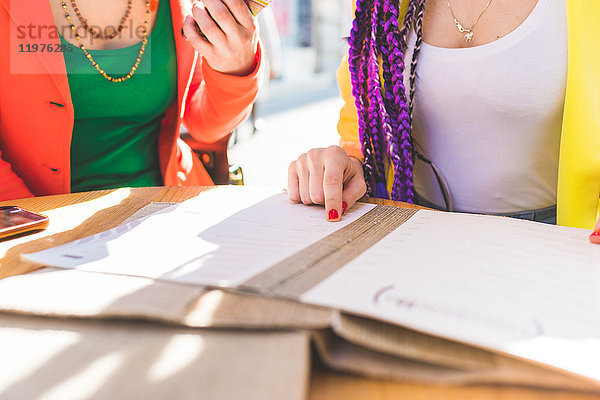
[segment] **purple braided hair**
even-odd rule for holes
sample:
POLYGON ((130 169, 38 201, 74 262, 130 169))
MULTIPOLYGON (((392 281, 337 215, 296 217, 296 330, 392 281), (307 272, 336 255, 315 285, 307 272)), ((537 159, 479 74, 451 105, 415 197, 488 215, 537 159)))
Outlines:
POLYGON ((372 5, 372 0, 357 0, 355 16, 350 34, 349 42, 350 46, 349 53, 349 58, 350 72, 352 84, 352 93, 355 100, 356 107, 358 114, 358 128, 364 159, 364 174, 367 187, 367 193, 370 197, 374 195, 376 169, 374 165, 373 152, 373 148, 369 132, 366 128, 367 114, 365 107, 365 99, 362 93, 366 93, 367 81, 365 77, 365 56, 363 49, 367 40, 368 24, 370 22, 368 18, 372 5))
MULTIPOLYGON (((372 31, 373 37, 372 45, 376 43, 381 52, 381 76, 383 79, 383 84, 384 98, 377 104, 380 109, 387 110, 387 118, 382 118, 382 122, 386 124, 385 137, 386 142, 383 145, 386 151, 386 155, 396 169, 398 162, 390 153, 388 143, 398 129, 399 123, 398 118, 399 112, 394 99, 395 97, 392 90, 393 86, 394 65, 391 56, 390 47, 398 47, 397 37, 393 36, 394 28, 391 26, 389 18, 379 18, 378 9, 374 8, 373 16, 372 20, 375 27, 372 31), (391 46, 384 44, 384 40, 391 44, 391 46), (383 108, 381 104, 383 101, 383 108)), ((386 182, 384 181, 378 187, 378 192, 384 194, 376 197, 389 198, 386 182)), ((384 4, 384 16, 386 16, 389 3, 384 4)))
POLYGON ((391 122, 390 117, 386 109, 382 96, 377 53, 379 47, 377 41, 377 30, 376 28, 379 23, 379 12, 381 8, 381 0, 373 0, 373 10, 371 18, 371 25, 375 27, 371 30, 369 44, 367 62, 368 80, 367 84, 368 92, 368 109, 367 113, 368 125, 370 131, 375 158, 374 161, 378 175, 376 182, 375 196, 379 198, 389 198, 385 177, 385 170, 383 158, 384 151, 386 150, 386 140, 392 133, 391 122))
POLYGON ((423 41, 422 29, 423 23, 425 0, 421 0, 417 6, 416 12, 415 23, 416 41, 413 53, 410 72, 409 82, 410 86, 409 103, 409 109, 411 116, 413 110, 416 85, 416 71, 419 57, 423 41))
MULTIPOLYGON (((395 200, 414 202, 413 167, 413 151, 411 135, 411 104, 414 93, 412 87, 408 101, 404 81, 404 60, 403 56, 406 46, 406 39, 412 23, 419 27, 419 35, 421 31, 424 0, 409 0, 408 9, 402 28, 399 27, 399 0, 356 0, 357 10, 350 37, 349 65, 353 89, 359 120, 359 134, 363 148, 365 177, 369 195, 388 198, 383 155, 384 153, 393 165, 395 173, 391 196, 395 200), (422 20, 415 23, 415 15, 422 20), (379 68, 381 58, 381 78, 379 68)), ((418 54, 413 59, 411 66, 411 80, 416 69, 418 54)))
POLYGON ((410 1, 402 31, 399 30, 399 4, 395 2, 388 2, 385 12, 388 29, 388 35, 394 38, 389 58, 392 69, 392 100, 397 110, 397 116, 398 126, 395 134, 388 138, 388 154, 394 166, 395 174, 392 189, 392 198, 410 202, 414 202, 414 188, 412 180, 413 163, 412 154, 412 145, 410 133, 411 124, 404 81, 404 53, 407 28, 414 15, 415 1, 410 1))

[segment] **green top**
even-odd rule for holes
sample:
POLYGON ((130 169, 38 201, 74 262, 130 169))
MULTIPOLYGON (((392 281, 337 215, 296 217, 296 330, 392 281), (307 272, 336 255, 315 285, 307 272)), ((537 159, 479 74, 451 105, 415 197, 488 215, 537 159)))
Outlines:
MULTIPOLYGON (((71 188, 73 192, 132 186, 155 186, 163 184, 158 157, 158 138, 162 120, 167 109, 176 100, 177 80, 176 52, 169 1, 163 1, 160 6, 159 13, 138 69, 131 79, 121 83, 114 83, 107 80, 94 68, 81 49, 74 47, 72 52, 64 52, 64 56, 75 115, 71 146, 71 188)), ((99 65, 111 76, 125 76, 134 64, 142 43, 133 46, 112 50, 88 50, 99 65)), ((61 36, 62 44, 69 44, 61 36)))

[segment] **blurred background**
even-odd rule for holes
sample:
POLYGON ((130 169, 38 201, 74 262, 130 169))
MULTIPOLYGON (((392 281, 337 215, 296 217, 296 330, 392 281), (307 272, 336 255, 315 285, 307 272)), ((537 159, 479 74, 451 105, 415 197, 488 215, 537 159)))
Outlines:
POLYGON ((255 185, 287 187, 287 166, 302 153, 313 147, 324 147, 338 143, 337 122, 341 103, 335 77, 337 68, 348 47, 345 39, 349 34, 352 21, 351 0, 274 0, 259 16, 263 48, 268 64, 262 89, 251 117, 233 135, 228 144, 229 163, 243 170, 244 184, 255 185))

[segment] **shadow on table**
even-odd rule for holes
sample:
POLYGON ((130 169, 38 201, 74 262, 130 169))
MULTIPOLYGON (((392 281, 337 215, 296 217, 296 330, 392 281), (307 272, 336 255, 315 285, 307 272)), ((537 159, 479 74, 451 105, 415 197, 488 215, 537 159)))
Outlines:
POLYGON ((301 353, 306 353, 300 337, 294 332, 280 333, 219 331, 180 328, 145 322, 44 318, 0 314, 0 339, 3 359, 0 369, 4 385, 0 386, 0 399, 190 399, 194 398, 219 399, 300 399, 302 394, 294 396, 293 389, 302 387, 307 372, 300 369, 297 361, 301 353), (296 382, 287 382, 285 387, 272 379, 275 372, 286 375, 297 375, 296 382), (287 352, 295 355, 296 360, 274 353, 281 350, 282 345, 296 350, 287 352))

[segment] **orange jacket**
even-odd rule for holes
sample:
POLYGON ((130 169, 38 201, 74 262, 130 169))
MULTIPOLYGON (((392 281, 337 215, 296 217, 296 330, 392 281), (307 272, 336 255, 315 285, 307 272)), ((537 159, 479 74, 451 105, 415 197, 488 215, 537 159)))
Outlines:
MULTIPOLYGON (((0 200, 5 200, 42 195, 70 193, 70 146, 74 120, 74 112, 63 55, 59 52, 40 51, 28 53, 20 51, 20 45, 60 45, 48 0, 0 0, 0 200)), ((212 70, 183 38, 180 33, 185 15, 190 14, 191 0, 170 0, 177 53, 178 75, 177 101, 167 110, 158 139, 159 159, 165 186, 194 185, 211 185, 212 181, 199 160, 178 136, 182 121, 196 141, 211 143, 223 137, 247 116, 256 97, 259 85, 260 49, 257 55, 257 66, 252 74, 242 77, 228 75, 212 70)))

